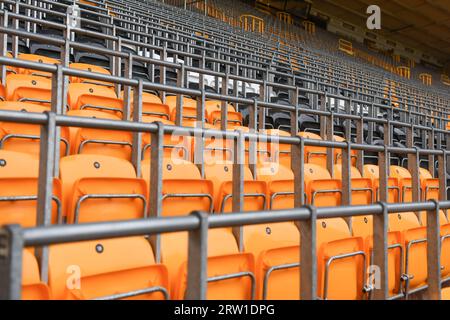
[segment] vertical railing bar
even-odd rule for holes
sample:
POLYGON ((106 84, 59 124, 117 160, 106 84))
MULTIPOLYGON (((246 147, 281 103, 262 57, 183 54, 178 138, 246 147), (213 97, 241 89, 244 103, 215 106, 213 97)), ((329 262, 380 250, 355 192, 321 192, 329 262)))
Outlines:
POLYGON ((441 296, 441 252, 440 219, 440 206, 437 200, 434 199, 430 201, 434 202, 435 208, 426 212, 426 218, 427 224, 426 228, 427 236, 427 285, 428 283, 427 292, 427 298, 430 300, 440 300, 441 296))
MULTIPOLYGON (((244 207, 244 180, 245 144, 243 133, 241 130, 238 130, 238 134, 234 141, 234 156, 232 178, 232 208, 233 212, 242 212, 244 207)), ((240 251, 244 250, 243 249, 243 229, 243 226, 233 227, 233 233, 237 241, 240 251)))
POLYGON ((376 300, 384 300, 388 299, 389 293, 389 284, 388 277, 389 273, 388 268, 388 227, 389 215, 386 202, 378 202, 382 206, 382 210, 381 214, 373 214, 373 260, 371 265, 378 267, 379 273, 380 287, 375 286, 373 289, 373 298, 376 300))
POLYGON ((208 275, 207 270, 208 262, 207 264, 208 240, 208 215, 207 213, 195 211, 190 215, 197 216, 199 223, 199 227, 189 232, 188 246, 187 287, 186 295, 185 299, 190 300, 205 300, 207 296, 207 279, 208 275))
MULTIPOLYGON (((163 162, 163 150, 164 124, 161 122, 156 122, 157 126, 157 130, 151 134, 151 155, 149 192, 149 217, 157 217, 161 216, 162 208, 162 196, 163 162)), ((158 264, 161 260, 160 243, 160 234, 149 237, 155 254, 155 259, 158 264)))
POLYGON ((300 260, 301 264, 300 273, 300 298, 303 300, 316 300, 317 296, 317 266, 316 243, 316 231, 317 215, 316 208, 312 206, 307 206, 310 213, 310 218, 307 220, 300 220, 298 223, 300 227, 300 260))
MULTIPOLYGON (((51 224, 52 203, 53 187, 53 178, 55 158, 56 116, 54 112, 46 112, 48 119, 47 125, 41 125, 40 147, 39 170, 38 185, 37 208, 37 218, 36 225, 41 226, 47 226, 51 224)), ((48 248, 44 247, 36 248, 36 253, 40 266, 41 279, 45 284, 48 279, 48 248)))
MULTIPOLYGON (((132 158, 132 162, 136 170, 136 174, 139 178, 141 175, 142 147, 142 132, 133 132, 132 158)), ((133 110, 132 114, 134 122, 142 122, 143 102, 142 96, 143 92, 143 80, 139 79, 137 88, 133 88, 133 110)), ((131 88, 127 86, 126 91, 129 91, 131 88)))

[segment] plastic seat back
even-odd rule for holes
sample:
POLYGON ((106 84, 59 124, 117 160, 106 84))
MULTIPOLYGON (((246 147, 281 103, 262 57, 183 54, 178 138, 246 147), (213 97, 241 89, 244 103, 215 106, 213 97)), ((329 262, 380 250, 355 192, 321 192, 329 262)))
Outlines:
POLYGON ((260 163, 257 166, 257 180, 264 181, 267 183, 267 189, 268 193, 267 195, 268 209, 271 210, 294 208, 294 198, 293 194, 294 190, 294 176, 292 170, 282 165, 272 162, 260 163))
MULTIPOLYGON (((171 119, 170 118, 170 108, 167 104, 163 104, 158 96, 155 95, 148 92, 142 92, 142 116, 150 116, 155 118, 159 118, 167 120, 171 119)), ((133 102, 134 100, 133 91, 131 90, 130 100, 131 112, 133 112, 133 102)), ((120 97, 122 100, 124 97, 124 93, 122 90, 120 97)))
POLYGON ((107 87, 88 83, 71 83, 68 88, 68 103, 71 110, 82 109, 98 110, 101 111, 111 113, 122 118, 123 106, 123 101, 117 97, 114 91, 107 87))
MULTIPOLYGON (((379 176, 379 167, 376 165, 364 165, 364 169, 363 176, 364 178, 368 178, 372 181, 373 195, 373 200, 378 202, 379 196, 379 183, 380 185, 379 176)), ((400 202, 400 189, 397 178, 392 177, 388 177, 388 182, 387 180, 388 188, 388 197, 387 202, 391 203, 400 202)))
POLYGON ((97 240, 55 245, 50 248, 49 259, 49 283, 55 299, 105 299, 109 300, 118 299, 137 299, 141 300, 168 299, 168 273, 164 265, 156 264, 151 247, 147 240, 142 237, 130 237, 128 238, 97 240))
MULTIPOLYGON (((18 55, 18 59, 23 60, 46 64, 60 64, 59 60, 44 56, 40 55, 22 53, 18 55)), ((48 77, 50 78, 52 75, 51 73, 42 71, 24 68, 17 68, 17 73, 21 74, 37 76, 48 77)))
MULTIPOLYGON (((342 149, 338 148, 334 148, 334 163, 337 164, 341 164, 342 162, 342 149)), ((357 158, 357 154, 358 154, 357 150, 352 150, 351 153, 351 164, 352 166, 356 166, 357 158)), ((345 142, 346 140, 342 137, 334 135, 333 138, 334 141, 341 142, 345 142)))
MULTIPOLYGON (((171 134, 164 134, 164 143, 163 147, 164 157, 173 159, 190 160, 192 152, 191 149, 193 139, 189 136, 185 136, 180 134, 173 133, 171 134)), ((150 159, 151 151, 151 134, 142 134, 142 155, 143 159, 150 159)), ((152 116, 143 116, 142 122, 148 123, 157 122, 161 122, 166 125, 175 125, 172 121, 152 116)))
MULTIPOLYGON (((310 146, 305 146, 304 149, 304 159, 305 163, 316 164, 325 168, 326 168, 327 164, 327 152, 326 148, 322 147, 310 146)), ((302 137, 307 139, 322 140, 322 139, 319 135, 309 132, 301 132, 297 134, 302 137)))
POLYGON ((305 191, 308 203, 318 206, 336 206, 340 205, 342 192, 341 191, 341 181, 337 179, 332 179, 328 171, 319 165, 309 163, 304 165, 304 171, 305 191))
MULTIPOLYGON (((161 216, 170 216, 185 215, 197 210, 207 212, 212 212, 214 202, 213 195, 213 187, 212 182, 201 178, 200 173, 195 165, 188 161, 163 158, 163 171, 162 208, 161 216)), ((143 160, 142 165, 142 176, 151 186, 150 175, 151 166, 150 161, 143 160)))
MULTIPOLYGON (((215 212, 232 212, 232 168, 233 166, 231 162, 226 162, 219 164, 205 165, 205 177, 213 182, 214 189, 215 207, 215 212)), ((266 183, 262 181, 254 181, 249 167, 244 167, 244 193, 243 191, 244 200, 243 211, 250 211, 263 210, 266 205, 266 197, 267 191, 266 183)))
MULTIPOLYGON (((182 118, 186 120, 195 120, 197 117, 197 101, 193 99, 187 97, 183 97, 183 111, 182 118)), ((175 121, 176 117, 176 112, 177 96, 167 96, 166 99, 166 103, 169 107, 170 111, 170 119, 171 121, 175 121)))
POLYGON ((51 98, 51 79, 39 76, 35 76, 24 74, 9 74, 6 79, 6 100, 11 101, 15 101, 32 103, 39 104, 46 106, 50 106, 51 98))
MULTIPOLYGON (((216 126, 220 126, 222 117, 221 116, 221 101, 213 100, 205 101, 206 118, 209 123, 216 126)), ((236 111, 234 107, 230 104, 227 104, 227 128, 231 128, 235 126, 242 126, 243 123, 242 114, 236 111)))
POLYGON ((134 167, 127 161, 109 156, 83 154, 70 156, 62 158, 60 162, 60 176, 63 187, 63 206, 68 214, 68 223, 97 221, 122 220, 145 217, 146 207, 148 192, 148 187, 143 179, 137 179, 134 167))
MULTIPOLYGON (((230 300, 249 300, 255 298, 252 292, 252 286, 255 286, 255 279, 254 258, 252 254, 248 253, 239 253, 236 241, 230 229, 210 229, 208 232, 208 280, 207 299, 213 300, 217 299, 230 300), (212 277, 216 277, 216 281, 211 281, 212 277), (228 275, 228 279, 220 278, 228 275)), ((187 262, 188 238, 186 232, 177 232, 179 233, 165 234, 161 236, 161 244, 162 262, 167 266, 170 275, 172 299, 185 299, 187 272, 187 262)))
MULTIPOLYGON (((273 162, 277 162, 286 167, 291 169, 291 146, 287 144, 282 144, 277 140, 267 142, 267 149, 270 155, 270 159, 269 161, 273 162)), ((274 129, 263 130, 267 135, 284 137, 285 136, 291 136, 288 132, 282 130, 274 129)))
POLYGON ((23 250, 22 271, 22 300, 47 300, 51 299, 51 293, 48 286, 45 283, 41 282, 38 264, 33 254, 30 250, 23 250))
POLYGON ((400 198, 402 202, 411 202, 412 200, 412 178, 410 172, 405 168, 398 166, 390 166, 390 176, 396 178, 397 178, 400 190, 401 198, 400 198))
MULTIPOLYGON (((8 122, 0 122, 0 148, 3 149, 31 154, 37 157, 39 156, 40 144, 40 126, 31 124, 8 122)), ((23 112, 30 112, 41 113, 46 111, 50 111, 48 107, 30 103, 5 101, 0 103, 0 110, 5 110, 23 112)), ((63 156, 68 154, 70 146, 69 137, 69 131, 65 128, 61 128, 60 133, 60 155, 63 156)))
MULTIPOLYGON (((111 75, 111 73, 103 67, 95 65, 82 63, 70 63, 69 68, 73 69, 82 70, 94 73, 98 73, 106 75, 111 75)), ((91 84, 102 85, 111 88, 111 90, 113 90, 114 84, 109 82, 98 80, 73 76, 70 76, 69 79, 70 83, 87 83, 91 84)))
POLYGON ((364 273, 366 260, 364 249, 364 243, 362 237, 352 237, 345 221, 341 218, 330 218, 328 219, 320 219, 317 221, 318 289, 318 296, 324 299, 356 300, 364 298, 363 288, 365 281, 365 277, 364 273))

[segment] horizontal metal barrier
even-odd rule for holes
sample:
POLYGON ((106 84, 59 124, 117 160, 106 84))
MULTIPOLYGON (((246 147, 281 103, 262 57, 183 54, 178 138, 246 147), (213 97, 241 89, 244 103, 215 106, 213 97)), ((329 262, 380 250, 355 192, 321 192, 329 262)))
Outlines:
POLYGON ((388 215, 392 213, 415 211, 427 211, 427 258, 428 274, 426 291, 428 299, 439 299, 441 286, 440 269, 440 234, 439 211, 450 208, 450 201, 431 201, 429 202, 396 204, 378 203, 366 206, 316 207, 311 206, 288 210, 210 215, 200 212, 194 212, 190 215, 170 218, 153 218, 137 220, 28 228, 24 229, 17 225, 9 225, 0 229, 0 289, 0 299, 21 299, 22 251, 24 247, 44 246, 81 241, 143 235, 147 236, 164 233, 189 231, 187 299, 206 299, 207 289, 207 266, 208 230, 216 228, 237 227, 260 224, 292 221, 298 224, 301 237, 300 244, 300 298, 309 300, 317 298, 317 267, 316 254, 317 244, 315 235, 316 221, 320 219, 364 215, 373 215, 373 232, 374 236, 373 263, 380 267, 381 287, 373 289, 373 298, 378 299, 388 299, 387 249, 388 215))

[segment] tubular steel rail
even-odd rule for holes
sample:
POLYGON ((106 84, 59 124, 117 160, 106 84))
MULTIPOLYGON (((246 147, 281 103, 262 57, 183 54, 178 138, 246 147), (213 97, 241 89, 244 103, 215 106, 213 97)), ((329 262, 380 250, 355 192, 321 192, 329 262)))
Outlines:
POLYGON ((388 299, 388 226, 388 215, 392 213, 427 210, 427 275, 426 298, 431 299, 440 299, 441 282, 440 255, 441 239, 439 225, 439 210, 450 208, 450 201, 432 201, 428 202, 394 204, 380 203, 364 206, 324 207, 316 208, 311 206, 288 210, 211 215, 201 212, 194 212, 188 216, 167 218, 158 218, 72 225, 29 228, 24 229, 17 225, 8 225, 0 230, 0 239, 2 240, 0 266, 0 299, 21 299, 22 252, 25 247, 38 247, 71 242, 142 235, 153 235, 181 231, 189 231, 187 283, 186 299, 205 300, 207 293, 207 283, 212 280, 207 278, 207 242, 209 229, 291 221, 295 221, 300 231, 300 298, 306 300, 317 299, 316 223, 317 219, 366 215, 373 215, 373 231, 374 237, 373 264, 380 267, 380 285, 372 289, 372 298, 377 299, 388 299))
MULTIPOLYGON (((185 230, 190 232, 188 287, 188 298, 202 299, 206 298, 206 233, 208 228, 231 227, 241 248, 242 230, 236 226, 269 222, 298 221, 301 234, 301 299, 316 299, 315 219, 352 216, 365 214, 374 216, 374 262, 381 267, 382 288, 374 290, 374 298, 387 299, 387 215, 392 212, 427 211, 428 281, 428 298, 439 298, 440 287, 439 240, 439 209, 450 208, 446 195, 447 189, 446 173, 448 152, 441 147, 450 145, 449 135, 445 128, 448 121, 447 104, 441 103, 442 110, 416 105, 409 109, 397 108, 403 116, 400 122, 393 119, 394 107, 377 102, 338 95, 340 86, 322 82, 315 78, 310 79, 289 75, 293 81, 289 84, 278 84, 270 77, 285 73, 231 61, 243 57, 222 52, 214 58, 207 57, 208 40, 203 42, 204 49, 200 55, 168 48, 168 44, 178 44, 163 37, 170 32, 162 29, 163 46, 139 44, 149 50, 162 52, 160 59, 128 54, 112 49, 90 47, 75 42, 69 37, 64 40, 46 38, 28 31, 15 30, 8 27, 9 16, 16 22, 21 19, 34 23, 48 23, 3 10, 0 31, 0 48, 5 55, 7 35, 34 39, 62 47, 62 65, 49 65, 14 59, 2 56, 0 62, 3 76, 8 65, 52 73, 52 90, 51 111, 42 114, 0 111, 0 121, 41 125, 40 165, 37 202, 37 228, 23 229, 16 226, 8 226, 2 229, 3 244, 0 248, 0 298, 20 298, 21 256, 22 248, 28 246, 44 246, 38 253, 42 281, 47 281, 48 269, 48 244, 141 234, 155 234, 185 230), (150 133, 152 142, 150 175, 152 190, 149 201, 147 219, 132 221, 90 224, 50 226, 53 177, 58 175, 59 129, 64 126, 92 128, 133 132, 132 161, 140 177, 142 133, 150 133), (163 138, 166 133, 194 137, 196 161, 203 174, 203 137, 212 135, 233 141, 232 212, 242 212, 244 198, 243 187, 245 142, 249 142, 249 166, 256 179, 256 157, 258 140, 291 145, 291 165, 294 176, 294 200, 296 209, 273 212, 259 212, 208 216, 203 213, 196 213, 187 217, 161 218, 162 196, 162 174, 163 138), (124 120, 128 120, 131 115, 133 121, 118 121, 64 116, 68 75, 114 83, 118 92, 124 87, 124 120), (342 149, 342 206, 330 208, 304 207, 304 146, 318 146, 327 148, 327 169, 332 173, 334 149, 342 149), (379 204, 363 206, 350 206, 352 186, 350 173, 351 169, 352 150, 357 150, 358 156, 357 168, 362 172, 364 152, 377 152, 380 171, 379 204), (143 90, 156 90, 177 95, 177 126, 141 122, 142 108, 142 94, 143 90), (412 203, 387 204, 389 168, 392 153, 406 155, 412 178, 412 203), (200 127, 182 127, 182 94, 197 98, 197 120, 203 125, 205 99, 222 100, 222 130, 207 130, 200 127), (79 49, 112 56, 113 75, 105 75, 67 68, 70 49, 79 49), (177 69, 177 86, 167 85, 163 75, 160 83, 131 79, 131 67, 134 60, 160 66, 162 76, 166 68, 177 69), (256 133, 256 128, 263 129, 266 109, 282 110, 291 113, 291 136, 274 136, 256 133), (419 160, 421 156, 427 156, 429 169, 434 176, 437 165, 439 184, 439 202, 420 202, 419 160), (250 109, 250 132, 227 131, 227 102, 248 105, 250 109), (301 114, 310 114, 320 117, 321 136, 327 140, 306 139, 298 136, 298 119, 301 114), (228 95, 228 80, 260 85, 261 100, 228 95), (246 68, 248 72, 265 70, 264 80, 256 80, 252 78, 204 68, 206 61, 224 65, 246 68), (383 125, 385 146, 364 144, 364 126, 366 122, 370 126, 383 125), (266 102, 267 87, 283 88, 290 92, 291 105, 266 102), (168 53, 202 60, 202 68, 164 61, 168 53), (223 79, 219 93, 206 92, 202 79, 207 74, 223 79), (346 142, 333 142, 334 118, 343 120, 346 128, 346 142), (406 129, 406 148, 392 147, 392 130, 399 127, 406 129), (183 88, 186 72, 200 73, 200 90, 183 88), (330 111, 326 104, 332 98, 345 101, 345 113, 330 111), (298 101, 300 93, 314 96, 313 109, 300 107, 298 101), (414 132, 420 132, 426 139, 422 149, 414 146, 414 132), (302 89, 294 84, 296 79, 312 82, 316 87, 302 89), (351 122, 356 123, 356 143, 351 142, 351 122), (378 109, 386 110, 389 118, 381 119, 376 117, 378 109), (120 77, 121 58, 125 61, 126 77, 120 77), (363 116, 362 105, 368 108, 368 116, 363 116), (130 113, 132 99, 134 114, 130 113)), ((101 35, 112 42, 137 43, 113 35, 101 35)), ((156 261, 160 258, 157 236, 152 244, 155 249, 156 261)), ((92 35, 96 33, 80 29, 71 29, 71 32, 92 35)), ((255 64, 261 63, 264 56, 255 54, 255 64)), ((115 18, 102 13, 102 17, 114 22, 115 18)), ((355 91, 359 97, 364 96, 362 92, 355 91)), ((202 45, 190 47, 200 49, 202 45)))

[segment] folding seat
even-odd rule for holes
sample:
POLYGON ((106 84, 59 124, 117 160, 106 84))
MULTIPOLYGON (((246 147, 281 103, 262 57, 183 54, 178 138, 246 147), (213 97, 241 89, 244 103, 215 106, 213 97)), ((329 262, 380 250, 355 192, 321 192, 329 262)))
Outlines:
POLYGON ((405 168, 398 166, 391 165, 389 170, 390 172, 390 177, 393 177, 397 179, 400 190, 400 196, 401 194, 400 201, 403 202, 411 202, 412 200, 412 178, 410 172, 405 168))
MULTIPOLYGON (((327 162, 327 150, 325 147, 307 146, 305 144, 304 151, 304 159, 305 163, 317 164, 325 168, 326 168, 327 162)), ((318 135, 310 132, 301 132, 297 134, 304 138, 310 139, 321 140, 323 139, 318 135)))
POLYGON ((404 273, 401 278, 404 282, 404 292, 406 294, 423 289, 426 284, 427 275, 426 256, 426 228, 422 227, 417 216, 412 212, 408 212, 404 213, 393 213, 389 215, 389 231, 400 231, 402 235, 404 250, 404 273))
POLYGON ((144 237, 128 237, 127 238, 96 240, 54 245, 49 248, 49 283, 54 299, 63 300, 82 300, 86 299, 117 300, 127 299, 146 300, 169 299, 169 286, 168 273, 165 265, 155 263, 152 247, 144 237))
POLYGON ((78 223, 104 221, 136 219, 145 217, 146 213, 148 190, 145 180, 136 178, 136 173, 132 164, 125 160, 109 156, 85 154, 63 157, 60 162, 60 178, 62 183, 63 197, 63 207, 67 215, 67 223, 78 223))
MULTIPOLYGON (((210 229, 208 232, 208 274, 207 299, 212 300, 252 300, 256 298, 255 291, 255 265, 254 256, 250 253, 244 253, 240 252, 235 239, 229 227, 224 229, 210 229)), ((187 265, 188 237, 187 232, 175 232, 161 235, 161 254, 162 262, 168 267, 170 278, 171 298, 176 300, 185 299, 187 280, 187 265)))
MULTIPOLYGON (((70 133, 70 138, 71 154, 97 154, 115 157, 127 160, 131 160, 132 139, 132 135, 130 132, 126 132, 114 130, 108 130, 88 128, 69 127, 70 133)), ((94 110, 85 109, 81 110, 69 110, 67 113, 68 116, 74 116, 114 120, 119 120, 121 119, 112 114, 94 110)))
MULTIPOLYGON (((205 178, 213 182, 215 203, 214 207, 216 213, 232 212, 232 191, 233 163, 230 161, 222 161, 224 162, 213 164, 205 164, 205 178)), ((266 206, 266 201, 267 187, 265 181, 255 181, 249 168, 245 166, 244 169, 244 202, 243 211, 251 211, 264 210, 266 206)))
MULTIPOLYGON (((216 126, 220 126, 221 120, 221 101, 213 100, 205 101, 206 118, 208 122, 216 126)), ((241 113, 237 112, 231 104, 227 104, 227 127, 232 128, 235 126, 242 126, 243 122, 241 113)))
MULTIPOLYGON (((8 122, 0 122, 0 149, 22 152, 34 155, 38 158, 40 147, 40 126, 32 124, 8 122)), ((0 110, 4 110, 22 112, 31 112, 39 113, 51 110, 48 107, 31 103, 19 102, 4 101, 0 103, 0 110)), ((70 146, 69 141, 68 131, 65 127, 61 129, 60 144, 60 150, 61 156, 68 154, 70 146)))
MULTIPOLYGON (((299 258, 300 251, 299 247, 300 235, 298 229, 293 222, 284 222, 259 225, 243 226, 244 240, 244 248, 246 252, 250 252, 255 255, 257 275, 258 293, 262 299, 299 299, 299 258)), ((291 170, 281 165, 272 162, 270 163, 261 163, 257 165, 257 174, 258 180, 267 182, 267 198, 269 202, 269 209, 286 209, 294 207, 293 198, 293 174, 291 170)))
MULTIPOLYGON (((185 136, 180 134, 173 133, 171 134, 164 134, 164 143, 163 147, 164 153, 164 157, 175 159, 190 160, 191 158, 191 148, 193 139, 189 136, 185 136)), ((151 134, 142 134, 142 159, 150 159, 151 149, 151 134)), ((172 121, 152 116, 142 116, 142 122, 149 123, 156 122, 160 122, 166 125, 175 125, 172 121)))
POLYGON ((9 74, 6 79, 6 95, 5 97, 7 101, 13 101, 26 102, 44 105, 45 106, 49 106, 51 101, 51 80, 47 78, 40 76, 36 76, 24 74, 9 74))
MULTIPOLYGON (((450 277, 450 224, 448 218, 446 214, 447 210, 440 210, 440 220, 441 228, 440 226, 441 244, 441 265, 442 271, 441 276, 444 280, 450 277)), ((419 168, 419 174, 421 185, 422 201, 427 201, 432 199, 439 200, 439 179, 432 177, 431 173, 427 170, 423 168, 419 168)), ((421 212, 420 219, 423 226, 426 226, 427 220, 425 212, 421 212)))
MULTIPOLYGON (((82 70, 94 73, 98 73, 106 75, 112 75, 109 71, 102 67, 96 65, 80 63, 70 63, 69 68, 73 69, 82 70)), ((82 78, 74 76, 70 76, 68 80, 72 83, 84 83, 100 85, 113 88, 114 84, 109 82, 91 79, 86 78, 82 78)))
MULTIPOLYGON (((388 277, 389 285, 389 296, 393 297, 400 294, 400 280, 402 269, 402 241, 400 232, 388 232, 388 267, 389 273, 388 277)), ((372 179, 368 178, 362 178, 361 174, 356 167, 351 167, 351 189, 352 205, 367 205, 372 203, 373 199, 372 179)), ((369 215, 351 217, 352 232, 353 236, 364 238, 365 244, 365 250, 367 257, 367 268, 371 265, 373 249, 373 217, 369 215)), ((338 179, 342 179, 341 165, 334 165, 334 177, 338 179)))
POLYGON ((123 107, 123 101, 117 98, 115 92, 109 88, 101 85, 96 85, 88 83, 70 83, 68 89, 68 104, 71 110, 82 110, 86 109, 97 110, 114 114, 117 116, 122 117, 123 107))
POLYGON ((44 283, 40 279, 39 267, 37 262, 31 250, 23 250, 22 271, 22 300, 47 300, 51 299, 51 295, 49 287, 44 283))
MULTIPOLYGON (((29 61, 46 64, 60 64, 60 61, 56 59, 40 55, 22 53, 18 55, 18 59, 23 60, 29 61)), ((51 77, 51 73, 47 72, 43 72, 41 71, 24 68, 18 68, 16 72, 20 74, 31 75, 36 76, 51 77)))
MULTIPOLYGON (((164 119, 169 120, 170 118, 170 109, 168 105, 162 103, 161 99, 157 95, 147 92, 142 92, 142 116, 150 116, 164 119)), ((130 105, 131 103, 131 112, 133 109, 133 94, 131 90, 130 105)), ((120 98, 123 100, 124 94, 122 90, 120 98)))
POLYGON ((439 179, 433 177, 429 171, 423 168, 419 168, 419 175, 421 187, 421 190, 422 200, 425 201, 432 199, 438 200, 439 198, 439 179))
MULTIPOLYGON (((323 299, 362 299, 365 295, 364 290, 365 280, 365 272, 366 256, 364 250, 364 243, 362 237, 353 237, 349 229, 347 224, 343 218, 317 219, 317 247, 318 269, 318 296, 323 299)), ((341 182, 336 179, 332 179, 328 171, 319 165, 307 163, 304 168, 305 191, 307 195, 308 203, 317 206, 339 206, 341 203, 341 182)))
MULTIPOLYGON (((39 160, 32 156, 24 153, 4 150, 0 150, 0 225, 13 224, 15 223, 20 224, 24 227, 31 227, 36 226, 37 218, 37 201, 39 160)), ((61 185, 59 179, 54 179, 53 188, 53 195, 51 219, 51 223, 62 222, 61 191, 61 185)))
MULTIPOLYGON (((282 165, 288 168, 291 168, 291 146, 288 144, 282 144, 277 141, 272 141, 267 143, 267 149, 269 153, 271 162, 278 162, 282 165)), ((263 131, 264 134, 285 137, 291 135, 287 132, 282 130, 274 129, 268 129, 263 131)))
MULTIPOLYGON (((225 139, 221 136, 216 136, 211 134, 210 131, 206 130, 203 136, 203 160, 205 164, 212 164, 225 161, 229 161, 233 160, 234 150, 233 141, 230 139, 225 139)), ((203 126, 204 129, 209 129, 218 130, 214 126, 208 123, 204 123, 203 126)), ((194 137, 192 140, 192 144, 191 151, 195 158, 195 152, 196 140, 194 137)))
MULTIPOLYGON (((342 149, 338 148, 334 148, 334 162, 335 164, 339 164, 342 163, 342 149)), ((357 150, 352 150, 351 153, 351 164, 352 166, 356 166, 357 156, 357 150)), ((334 134, 333 139, 334 141, 341 142, 345 142, 346 140, 342 137, 335 135, 334 134)))
POLYGON ((294 208, 294 176, 291 169, 275 162, 257 163, 257 180, 264 181, 267 183, 267 206, 269 210, 285 209, 294 208))
MULTIPOLYGON (((376 165, 364 165, 363 177, 368 178, 372 181, 373 195, 373 200, 378 202, 379 196, 379 167, 376 165)), ((388 187, 388 197, 387 202, 391 203, 395 203, 400 201, 400 189, 397 178, 390 176, 387 181, 388 187)))
MULTIPOLYGON (((187 97, 183 97, 183 120, 193 120, 197 119, 197 101, 193 99, 187 97)), ((176 116, 176 112, 177 96, 168 96, 166 97, 166 101, 165 103, 169 106, 170 112, 170 120, 175 121, 176 116)))
MULTIPOLYGON (((208 299, 252 299, 255 284, 254 265, 254 259, 252 255, 247 253, 240 253, 230 228, 209 230, 208 235, 208 299)), ((194 164, 186 161, 163 159, 163 191, 162 216, 186 215, 195 210, 199 210, 207 212, 211 210, 213 187, 210 181, 202 179, 198 170, 194 164)), ((161 247, 162 261, 168 267, 171 284, 171 298, 176 299, 183 299, 185 295, 187 274, 186 264, 188 239, 186 231, 161 235, 161 247)), ((149 181, 150 175, 150 164, 147 160, 142 165, 142 176, 149 181)))
MULTIPOLYGON (((162 197, 162 210, 161 215, 166 216, 184 215, 194 211, 212 212, 213 206, 213 186, 211 181, 203 179, 202 178, 198 169, 194 164, 188 161, 177 159, 163 158, 163 171, 162 180, 163 184, 162 197)), ((150 174, 151 165, 149 160, 143 160, 141 168, 142 172, 142 176, 148 183, 151 187, 150 174)))

